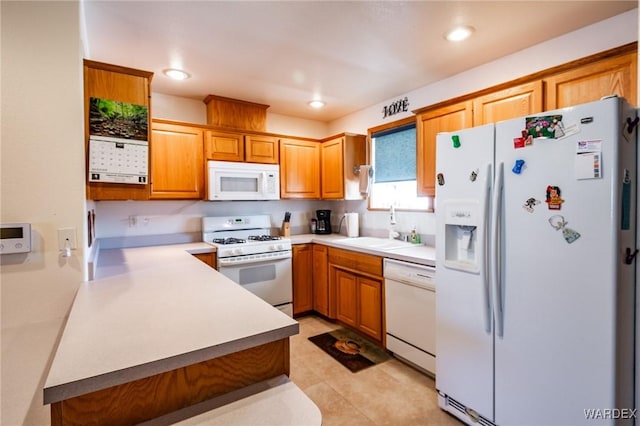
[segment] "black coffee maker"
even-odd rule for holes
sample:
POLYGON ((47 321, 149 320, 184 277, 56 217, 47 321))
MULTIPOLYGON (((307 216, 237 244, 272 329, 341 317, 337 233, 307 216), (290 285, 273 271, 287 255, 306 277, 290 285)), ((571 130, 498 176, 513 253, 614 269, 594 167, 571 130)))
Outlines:
POLYGON ((317 234, 331 234, 332 230, 330 220, 331 214, 331 210, 317 210, 316 212, 317 216, 317 220, 316 231, 317 234))

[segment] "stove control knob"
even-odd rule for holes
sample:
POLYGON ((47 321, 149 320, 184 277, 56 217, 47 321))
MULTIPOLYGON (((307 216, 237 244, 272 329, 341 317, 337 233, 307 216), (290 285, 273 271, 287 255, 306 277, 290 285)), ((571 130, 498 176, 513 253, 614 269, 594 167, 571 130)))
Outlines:
POLYGON ((270 245, 269 248, 270 251, 275 251, 276 249, 277 248, 273 245, 270 245))
POLYGON ((231 250, 226 250, 222 253, 224 254, 222 255, 229 256, 233 255, 233 251, 231 250))
POLYGON ((244 252, 243 251, 241 248, 237 248, 233 250, 234 254, 239 255, 240 255, 244 252))
POLYGON ((278 244, 277 247, 278 250, 284 250, 284 245, 282 244, 278 244))

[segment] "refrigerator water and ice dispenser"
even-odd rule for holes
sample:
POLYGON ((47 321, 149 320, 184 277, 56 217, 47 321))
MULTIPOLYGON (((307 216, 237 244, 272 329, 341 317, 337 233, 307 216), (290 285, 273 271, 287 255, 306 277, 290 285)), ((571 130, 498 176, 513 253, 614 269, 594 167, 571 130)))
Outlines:
POLYGON ((444 266, 449 268, 471 273, 480 273, 480 259, 482 247, 483 235, 481 235, 483 218, 480 203, 476 200, 450 200, 444 205, 445 213, 445 255, 444 266))

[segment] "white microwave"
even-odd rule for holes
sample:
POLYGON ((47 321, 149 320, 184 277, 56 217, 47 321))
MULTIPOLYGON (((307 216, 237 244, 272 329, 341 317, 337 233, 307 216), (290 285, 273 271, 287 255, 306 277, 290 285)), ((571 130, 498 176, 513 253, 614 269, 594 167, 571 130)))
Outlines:
POLYGON ((209 160, 207 164, 208 176, 208 200, 278 200, 280 196, 280 184, 279 165, 220 161, 209 160))

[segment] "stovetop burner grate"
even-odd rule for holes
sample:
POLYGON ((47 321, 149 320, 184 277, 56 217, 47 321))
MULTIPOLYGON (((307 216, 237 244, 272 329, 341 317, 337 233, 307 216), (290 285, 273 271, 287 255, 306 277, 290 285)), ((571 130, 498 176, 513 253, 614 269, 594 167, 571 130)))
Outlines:
POLYGON ((253 235, 255 236, 250 236, 249 235, 248 240, 255 241, 267 241, 280 240, 281 238, 280 236, 264 235, 253 235))
POLYGON ((244 239, 236 238, 232 237, 229 237, 225 238, 213 238, 212 243, 220 244, 224 245, 229 244, 239 244, 244 243, 247 241, 244 239))

